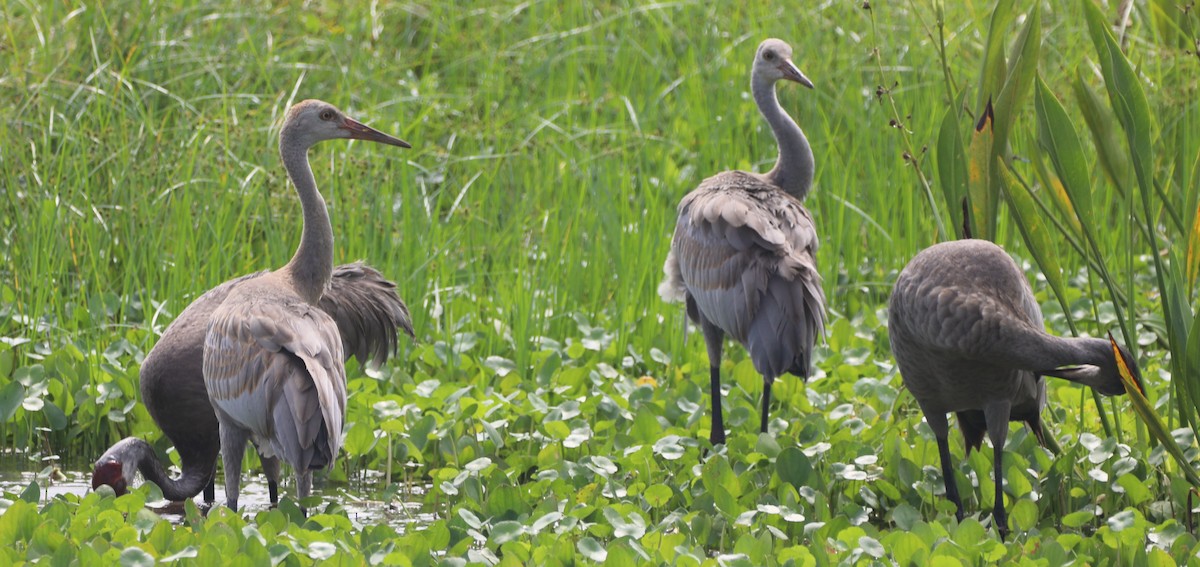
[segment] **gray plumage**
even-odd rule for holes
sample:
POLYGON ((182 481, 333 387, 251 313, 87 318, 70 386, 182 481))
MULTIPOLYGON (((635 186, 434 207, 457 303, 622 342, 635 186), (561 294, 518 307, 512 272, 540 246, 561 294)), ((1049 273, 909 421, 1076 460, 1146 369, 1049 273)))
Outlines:
POLYGON ((327 103, 308 99, 289 109, 280 133, 280 156, 302 204, 304 223, 300 245, 286 266, 239 284, 212 314, 204 343, 203 372, 205 385, 220 425, 221 451, 225 468, 227 506, 236 509, 240 486, 240 470, 246 442, 252 439, 264 456, 285 459, 295 469, 299 499, 307 497, 311 488, 311 470, 332 467, 339 451, 346 404, 346 385, 342 337, 332 316, 317 307, 332 278, 333 234, 325 204, 317 189, 306 155, 310 146, 327 139, 361 139, 409 148, 407 143, 362 125, 327 103))
POLYGON ((707 179, 681 201, 672 245, 664 266, 665 277, 658 291, 665 301, 684 301, 690 318, 702 327, 709 356, 712 409, 711 443, 724 443, 725 435, 720 400, 719 368, 724 335, 729 335, 747 348, 756 369, 764 378, 760 431, 767 432, 771 383, 785 371, 807 379, 814 342, 823 329, 825 300, 815 259, 818 241, 811 216, 801 203, 813 184, 814 162, 809 143, 799 127, 778 104, 774 84, 780 80, 792 80, 812 89, 812 83, 791 63, 792 48, 778 39, 767 39, 756 50, 750 87, 760 112, 771 127, 780 151, 774 168, 765 174, 729 170, 707 179))
MULTIPOLYGON (((899 275, 889 302, 889 331, 891 347, 905 385, 918 402, 938 442, 947 497, 955 503, 960 522, 964 514, 950 461, 947 413, 956 412, 968 451, 980 447, 985 430, 993 444, 996 487, 994 521, 1002 537, 1007 531, 1003 499, 1002 452, 1010 420, 1026 422, 1044 445, 1040 413, 1046 402, 1045 376, 1055 376, 1090 386, 1106 396, 1124 393, 1109 340, 1086 338, 1062 338, 1045 333, 1041 312, 1026 278, 1012 259, 999 246, 985 240, 961 240, 937 244, 919 253, 899 275)), ((1120 347, 1127 361, 1133 359, 1120 347)))
MULTIPOLYGON (((204 384, 202 369, 203 343, 212 313, 241 282, 268 272, 259 272, 224 282, 203 294, 186 307, 168 327, 142 363, 140 371, 140 389, 143 403, 154 420, 174 446, 180 457, 182 473, 177 479, 170 476, 151 445, 139 438, 129 436, 115 444, 96 461, 92 481, 93 488, 109 484, 119 496, 131 486, 137 472, 158 485, 167 499, 177 501, 189 499, 204 491, 204 502, 212 503, 215 496, 213 481, 220 445, 217 419, 204 384)), ((408 308, 395 291, 395 285, 375 269, 360 261, 334 268, 329 287, 321 297, 320 305, 337 323, 346 357, 354 355, 360 363, 382 365, 397 347, 397 328, 411 336, 413 332, 408 308)), ((277 503, 278 466, 266 461, 271 504, 277 503)))

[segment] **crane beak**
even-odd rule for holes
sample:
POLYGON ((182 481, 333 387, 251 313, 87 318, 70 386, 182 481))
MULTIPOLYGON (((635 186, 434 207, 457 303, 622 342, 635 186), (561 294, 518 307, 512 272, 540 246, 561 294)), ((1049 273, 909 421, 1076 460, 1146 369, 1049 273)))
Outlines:
POLYGON ((783 74, 784 78, 798 83, 813 90, 814 85, 796 66, 790 59, 786 59, 779 65, 779 69, 783 74))
POLYGON ((346 118, 340 128, 349 132, 348 138, 376 142, 406 148, 412 148, 411 144, 398 138, 383 133, 350 118, 346 118))

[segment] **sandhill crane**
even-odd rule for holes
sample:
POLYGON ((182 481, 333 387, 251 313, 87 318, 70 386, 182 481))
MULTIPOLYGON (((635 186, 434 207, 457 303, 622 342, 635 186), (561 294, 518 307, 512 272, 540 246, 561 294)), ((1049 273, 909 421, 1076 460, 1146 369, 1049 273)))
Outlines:
MULTIPOLYGON (((963 505, 957 490, 949 449, 947 412, 956 412, 968 451, 980 447, 986 430, 994 449, 995 503, 992 520, 1003 538, 1008 532, 1003 501, 1002 453, 1010 421, 1025 421, 1039 440, 1045 444, 1039 415, 1046 402, 1046 387, 1042 376, 1054 376, 1087 385, 1108 396, 1125 392, 1118 372, 1110 341, 1092 338, 1062 338, 1045 333, 1041 312, 1027 280, 1012 259, 999 246, 985 240, 960 240, 934 245, 917 254, 899 275, 889 302, 889 330, 891 346, 905 385, 918 402, 937 441, 947 497, 957 505, 956 517, 963 520, 963 505)), ((1124 359, 1133 360, 1122 346, 1124 359)), ((1131 367, 1138 381, 1137 366, 1131 367)))
POLYGON ((725 443, 719 371, 725 334, 747 347, 756 370, 764 377, 760 431, 767 433, 771 384, 785 371, 807 379, 814 342, 823 329, 825 300, 814 258, 818 243, 811 214, 801 205, 811 186, 814 172, 814 157, 805 134, 777 102, 775 82, 788 79, 810 88, 814 86, 791 61, 792 47, 779 39, 766 39, 757 49, 751 73, 751 91, 759 110, 772 129, 780 151, 774 168, 764 174, 728 170, 705 180, 682 200, 678 208, 678 219, 659 292, 665 301, 685 301, 688 317, 699 324, 704 334, 710 363, 712 416, 710 440, 713 444, 725 443))
POLYGON ((298 499, 304 499, 310 493, 312 470, 332 467, 340 448, 342 427, 345 416, 346 389, 342 342, 335 320, 317 306, 332 277, 333 233, 325 204, 317 189, 306 151, 319 141, 334 139, 358 139, 411 148, 408 143, 368 127, 348 117, 332 105, 315 99, 297 103, 288 112, 280 133, 280 155, 301 202, 304 223, 300 243, 292 259, 280 269, 239 283, 211 316, 203 348, 204 383, 218 419, 225 476, 226 504, 236 510, 240 486, 240 470, 246 442, 253 439, 260 452, 266 457, 282 457, 295 469, 298 499))
MULTIPOLYGON (((186 307, 167 329, 144 360, 140 370, 140 385, 142 400, 151 416, 174 445, 180 456, 182 472, 180 478, 170 478, 152 446, 140 438, 128 437, 115 444, 97 460, 92 477, 93 489, 109 484, 118 495, 125 493, 137 471, 160 487, 165 498, 174 501, 186 500, 204 491, 204 502, 211 503, 215 497, 213 479, 220 446, 217 419, 204 384, 202 369, 203 342, 212 313, 226 298, 231 290, 243 281, 267 273, 261 272, 228 281, 206 292, 186 307)), ((395 285, 370 266, 358 262, 335 267, 329 288, 322 295, 319 306, 337 321, 346 356, 355 355, 361 363, 383 364, 396 348, 397 330, 414 335, 408 308, 395 291, 395 285)), ((268 488, 271 504, 277 503, 278 465, 263 461, 268 473, 268 488)))

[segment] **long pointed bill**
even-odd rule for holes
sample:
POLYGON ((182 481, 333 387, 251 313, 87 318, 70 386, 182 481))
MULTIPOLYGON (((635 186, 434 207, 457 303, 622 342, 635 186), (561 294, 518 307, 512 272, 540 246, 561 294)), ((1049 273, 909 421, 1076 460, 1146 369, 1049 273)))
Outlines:
POLYGON ((815 86, 795 65, 791 60, 786 59, 779 65, 779 69, 783 74, 785 79, 796 82, 811 89, 815 86))
POLYGON ((383 133, 347 117, 341 127, 350 133, 349 138, 375 142, 406 148, 412 148, 411 144, 398 138, 383 133))

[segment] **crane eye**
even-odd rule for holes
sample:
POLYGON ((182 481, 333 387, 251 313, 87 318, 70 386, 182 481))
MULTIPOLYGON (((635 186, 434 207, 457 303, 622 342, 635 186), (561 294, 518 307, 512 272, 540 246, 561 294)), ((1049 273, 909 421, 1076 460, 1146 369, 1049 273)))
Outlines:
POLYGON ((333 119, 333 112, 330 110, 324 110, 319 117, 323 120, 328 121, 333 119))
POLYGON ((768 50, 764 52, 763 58, 768 61, 771 61, 775 59, 775 54, 772 50, 768 50))

